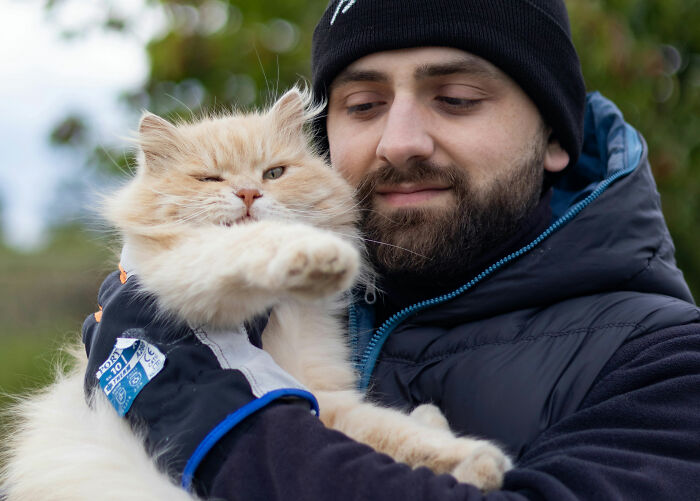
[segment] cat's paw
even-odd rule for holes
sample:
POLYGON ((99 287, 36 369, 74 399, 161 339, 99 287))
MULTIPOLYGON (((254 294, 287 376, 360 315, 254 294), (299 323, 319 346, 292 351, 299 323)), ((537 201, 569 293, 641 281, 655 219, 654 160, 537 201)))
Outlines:
POLYGON ((416 407, 409 415, 413 419, 419 423, 429 427, 437 429, 450 430, 450 428, 447 420, 439 408, 432 404, 423 404, 416 407))
POLYGON ((357 250, 351 245, 337 237, 330 235, 317 235, 296 239, 282 246, 277 255, 270 264, 269 270, 280 290, 285 290, 304 297, 314 298, 341 291, 350 287, 359 269, 359 255, 357 250))
POLYGON ((463 458, 451 472, 458 481, 474 485, 484 491, 490 491, 498 489, 502 486, 503 478, 505 472, 512 468, 512 463, 509 457, 502 452, 499 448, 488 442, 480 440, 481 444, 475 448, 472 446, 473 450, 463 458))

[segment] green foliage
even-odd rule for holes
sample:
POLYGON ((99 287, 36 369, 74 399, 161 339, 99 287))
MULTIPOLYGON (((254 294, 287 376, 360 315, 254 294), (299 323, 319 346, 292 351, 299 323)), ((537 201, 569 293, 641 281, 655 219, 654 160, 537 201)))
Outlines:
POLYGON ((187 2, 161 1, 170 22, 170 30, 164 37, 150 42, 147 48, 151 63, 151 75, 145 87, 131 96, 132 100, 148 103, 151 111, 161 114, 185 113, 186 109, 202 106, 208 109, 221 105, 243 106, 267 104, 277 93, 310 73, 311 33, 325 6, 325 1, 281 0, 230 2, 208 0, 187 2))
POLYGON ((96 298, 99 285, 117 261, 107 242, 99 242, 94 235, 88 235, 78 227, 67 227, 55 231, 48 247, 40 252, 25 254, 0 246, 0 317, 2 321, 0 328, 0 426, 3 420, 2 411, 11 401, 9 395, 25 393, 50 381, 61 359, 60 348, 68 341, 74 342, 79 339, 81 325, 86 316, 97 309, 96 298))
MULTIPOLYGON (((0 371, 0 428, 4 431, 3 423, 5 419, 4 413, 6 409, 13 401, 13 395, 24 395, 51 382, 57 368, 65 365, 66 358, 61 349, 67 342, 75 342, 75 335, 60 334, 45 332, 33 332, 22 335, 5 335, 0 338, 0 348, 2 352, 2 367, 0 371)), ((0 433, 0 440, 4 434, 0 433)))
POLYGON ((78 227, 67 227, 56 230, 48 247, 36 253, 22 253, 0 246, 0 274, 3 286, 0 290, 0 316, 3 320, 1 333, 3 337, 13 334, 21 334, 32 328, 50 329, 54 326, 70 325, 72 330, 79 330, 83 317, 95 307, 96 291, 105 275, 113 268, 117 260, 107 248, 107 243, 96 243, 94 235, 90 236, 78 227))
POLYGON ((579 52, 588 90, 600 90, 618 105, 629 122, 641 131, 648 143, 650 161, 661 193, 664 212, 677 248, 676 258, 697 298, 700 293, 700 261, 697 250, 700 246, 700 162, 700 29, 700 0, 568 0, 573 38, 579 52))
POLYGON ((52 144, 57 146, 70 145, 77 145, 83 143, 86 139, 86 127, 85 120, 80 116, 71 114, 55 125, 50 134, 50 140, 52 144))

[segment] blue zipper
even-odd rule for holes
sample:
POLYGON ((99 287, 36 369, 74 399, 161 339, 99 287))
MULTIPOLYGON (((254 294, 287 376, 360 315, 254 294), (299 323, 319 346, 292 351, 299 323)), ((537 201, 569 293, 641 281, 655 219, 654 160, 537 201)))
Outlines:
POLYGON ((350 303, 350 306, 348 310, 348 327, 350 335, 350 348, 353 359, 352 360, 353 365, 358 374, 360 374, 360 365, 358 333, 358 325, 357 312, 354 303, 350 303))
MULTIPOLYGON (((450 300, 462 294, 507 264, 527 253, 566 224, 604 192, 614 181, 634 171, 637 166, 632 167, 618 172, 605 180, 588 196, 573 206, 534 240, 529 244, 501 259, 484 270, 463 286, 449 293, 429 300, 425 300, 405 308, 394 314, 381 325, 372 336, 362 355, 356 363, 360 377, 358 387, 362 393, 366 391, 380 351, 389 334, 406 318, 422 310, 450 300)), ((357 358, 357 320, 355 308, 351 306, 350 311, 351 343, 357 358)))

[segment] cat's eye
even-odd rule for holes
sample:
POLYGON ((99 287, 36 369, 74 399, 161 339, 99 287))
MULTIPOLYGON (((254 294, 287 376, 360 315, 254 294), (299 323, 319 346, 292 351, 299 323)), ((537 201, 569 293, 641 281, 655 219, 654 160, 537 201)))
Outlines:
POLYGON ((196 180, 203 182, 223 182, 224 180, 222 177, 218 176, 196 176, 196 180))
POLYGON ((279 178, 285 172, 286 166, 278 166, 266 170, 263 174, 263 179, 272 180, 279 178))

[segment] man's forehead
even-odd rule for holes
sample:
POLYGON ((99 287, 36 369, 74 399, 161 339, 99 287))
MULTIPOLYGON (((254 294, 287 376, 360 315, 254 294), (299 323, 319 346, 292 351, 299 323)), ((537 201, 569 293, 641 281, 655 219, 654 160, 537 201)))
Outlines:
POLYGON ((454 74, 466 74, 496 80, 504 80, 509 78, 495 66, 484 59, 459 49, 440 47, 419 47, 421 48, 405 49, 373 53, 355 61, 345 68, 333 81, 331 85, 331 90, 348 83, 361 81, 388 82, 399 76, 403 78, 408 77, 418 80, 439 76, 454 74))

